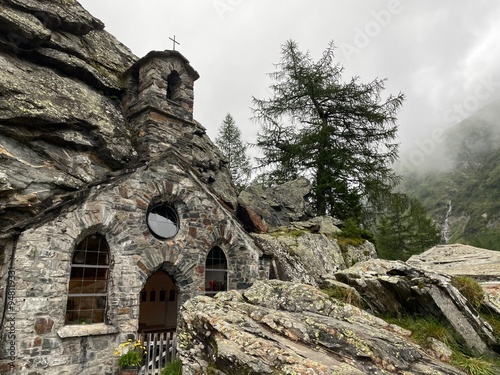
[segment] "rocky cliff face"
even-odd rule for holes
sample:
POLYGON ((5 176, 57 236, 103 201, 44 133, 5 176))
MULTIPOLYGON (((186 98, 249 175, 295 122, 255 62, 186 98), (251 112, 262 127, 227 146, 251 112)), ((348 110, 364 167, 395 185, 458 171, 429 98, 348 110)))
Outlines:
POLYGON ((124 72, 137 59, 129 50, 103 29, 104 25, 75 2, 19 0, 3 2, 0 11, 0 66, 0 207, 4 234, 20 229, 35 217, 55 208, 61 203, 76 198, 74 192, 83 190, 90 185, 96 184, 133 161, 135 154, 118 97, 125 91, 124 72))
MULTIPOLYGON (((137 146, 122 103, 130 86, 128 70, 138 59, 130 50, 105 31, 103 23, 91 15, 75 1, 47 0, 5 0, 0 5, 0 215, 3 221, 0 236, 7 237, 55 214, 82 197, 89 188, 115 178, 138 165, 137 146)), ((224 201, 235 208, 236 196, 222 158, 206 135, 202 125, 191 127, 191 140, 194 145, 191 163, 208 179, 217 180, 216 189, 224 201)))

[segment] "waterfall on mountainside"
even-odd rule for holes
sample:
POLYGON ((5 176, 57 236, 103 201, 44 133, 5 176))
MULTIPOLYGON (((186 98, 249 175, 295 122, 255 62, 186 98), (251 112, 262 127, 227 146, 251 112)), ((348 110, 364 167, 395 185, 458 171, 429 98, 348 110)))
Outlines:
POLYGON ((442 230, 442 239, 443 237, 445 243, 448 243, 448 241, 450 237, 450 219, 452 208, 452 203, 451 198, 448 203, 448 209, 445 218, 442 230))

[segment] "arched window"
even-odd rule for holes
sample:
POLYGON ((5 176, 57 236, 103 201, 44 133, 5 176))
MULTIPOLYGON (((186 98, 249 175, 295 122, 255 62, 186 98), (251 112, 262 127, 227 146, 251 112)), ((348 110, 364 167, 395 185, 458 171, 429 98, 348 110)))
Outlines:
POLYGON ((180 75, 177 71, 173 70, 167 77, 167 87, 166 98, 170 100, 176 101, 178 99, 181 83, 180 75))
POLYGON ((110 253, 105 237, 99 234, 92 234, 86 238, 76 246, 72 260, 71 272, 68 291, 68 296, 65 320, 65 324, 82 324, 101 323, 105 322, 105 315, 107 296, 107 283, 109 276, 110 253))
POLYGON ((207 256, 206 260, 205 269, 205 287, 206 295, 215 295, 218 291, 227 291, 227 267, 227 260, 225 254, 221 248, 216 246, 217 247, 212 248, 207 256))

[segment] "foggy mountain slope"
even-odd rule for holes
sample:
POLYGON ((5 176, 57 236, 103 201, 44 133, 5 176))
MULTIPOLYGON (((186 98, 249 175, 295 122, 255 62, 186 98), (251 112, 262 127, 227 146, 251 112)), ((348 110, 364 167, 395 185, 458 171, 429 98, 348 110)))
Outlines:
POLYGON ((459 242, 500 251, 500 101, 495 101, 446 131, 443 136, 444 141, 440 148, 440 156, 436 154, 428 156, 434 165, 447 166, 439 170, 429 171, 419 168, 411 173, 403 174, 402 191, 419 199, 437 223, 441 225, 443 232, 443 240, 450 243, 459 242))

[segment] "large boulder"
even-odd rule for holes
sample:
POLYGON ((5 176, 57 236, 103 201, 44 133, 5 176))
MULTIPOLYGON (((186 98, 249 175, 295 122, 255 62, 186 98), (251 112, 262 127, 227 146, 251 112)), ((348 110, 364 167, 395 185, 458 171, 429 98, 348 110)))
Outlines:
POLYGON ((248 231, 260 233, 266 232, 268 227, 273 227, 286 226, 295 221, 306 220, 312 218, 312 212, 307 199, 311 192, 311 183, 305 178, 299 178, 299 179, 287 182, 281 185, 265 188, 260 185, 253 185, 242 191, 238 197, 238 216, 248 231))
POLYGON ((438 245, 420 254, 411 256, 406 263, 439 273, 456 276, 469 276, 482 281, 500 281, 500 251, 494 251, 461 244, 449 244, 445 245, 438 245))
POLYGON ((340 374, 344 375, 381 374, 465 374, 460 371, 430 356, 409 340, 410 332, 382 320, 354 306, 336 301, 312 286, 276 281, 258 282, 244 292, 233 291, 220 293, 214 298, 201 296, 193 298, 182 306, 178 336, 178 344, 184 375, 219 374, 246 374, 250 375, 277 374, 340 374))
MULTIPOLYGON (((270 269, 272 277, 281 280, 307 284, 317 286, 318 284, 317 279, 310 271, 290 246, 290 243, 285 239, 288 237, 276 237, 272 235, 264 234, 254 234, 253 236, 257 244, 267 256, 271 259, 270 269)), ((295 239, 290 238, 290 242, 295 239)))
POLYGON ((390 261, 377 259, 356 263, 353 267, 337 272, 335 276, 337 280, 355 288, 361 296, 368 309, 378 315, 394 315, 431 316, 438 321, 446 321, 463 340, 472 353, 479 355, 490 354, 497 343, 491 326, 481 318, 474 308, 456 288, 452 285, 449 277, 412 266, 400 261, 390 261))
POLYGON ((268 234, 253 234, 254 238, 265 254, 272 258, 272 266, 275 270, 274 274, 278 279, 315 285, 322 285, 326 280, 333 279, 336 272, 345 269, 357 262, 372 259, 377 257, 376 251, 373 244, 364 240, 359 246, 349 245, 341 246, 335 237, 341 230, 336 226, 340 223, 333 218, 325 216, 313 218, 307 221, 297 221, 289 223, 287 227, 268 228, 268 234))
POLYGON ((323 279, 346 267, 342 251, 335 239, 331 239, 322 234, 303 232, 297 235, 293 232, 275 232, 268 234, 254 234, 253 236, 266 254, 271 255, 277 270, 277 278, 288 281, 302 282, 314 285, 321 284, 323 279))

